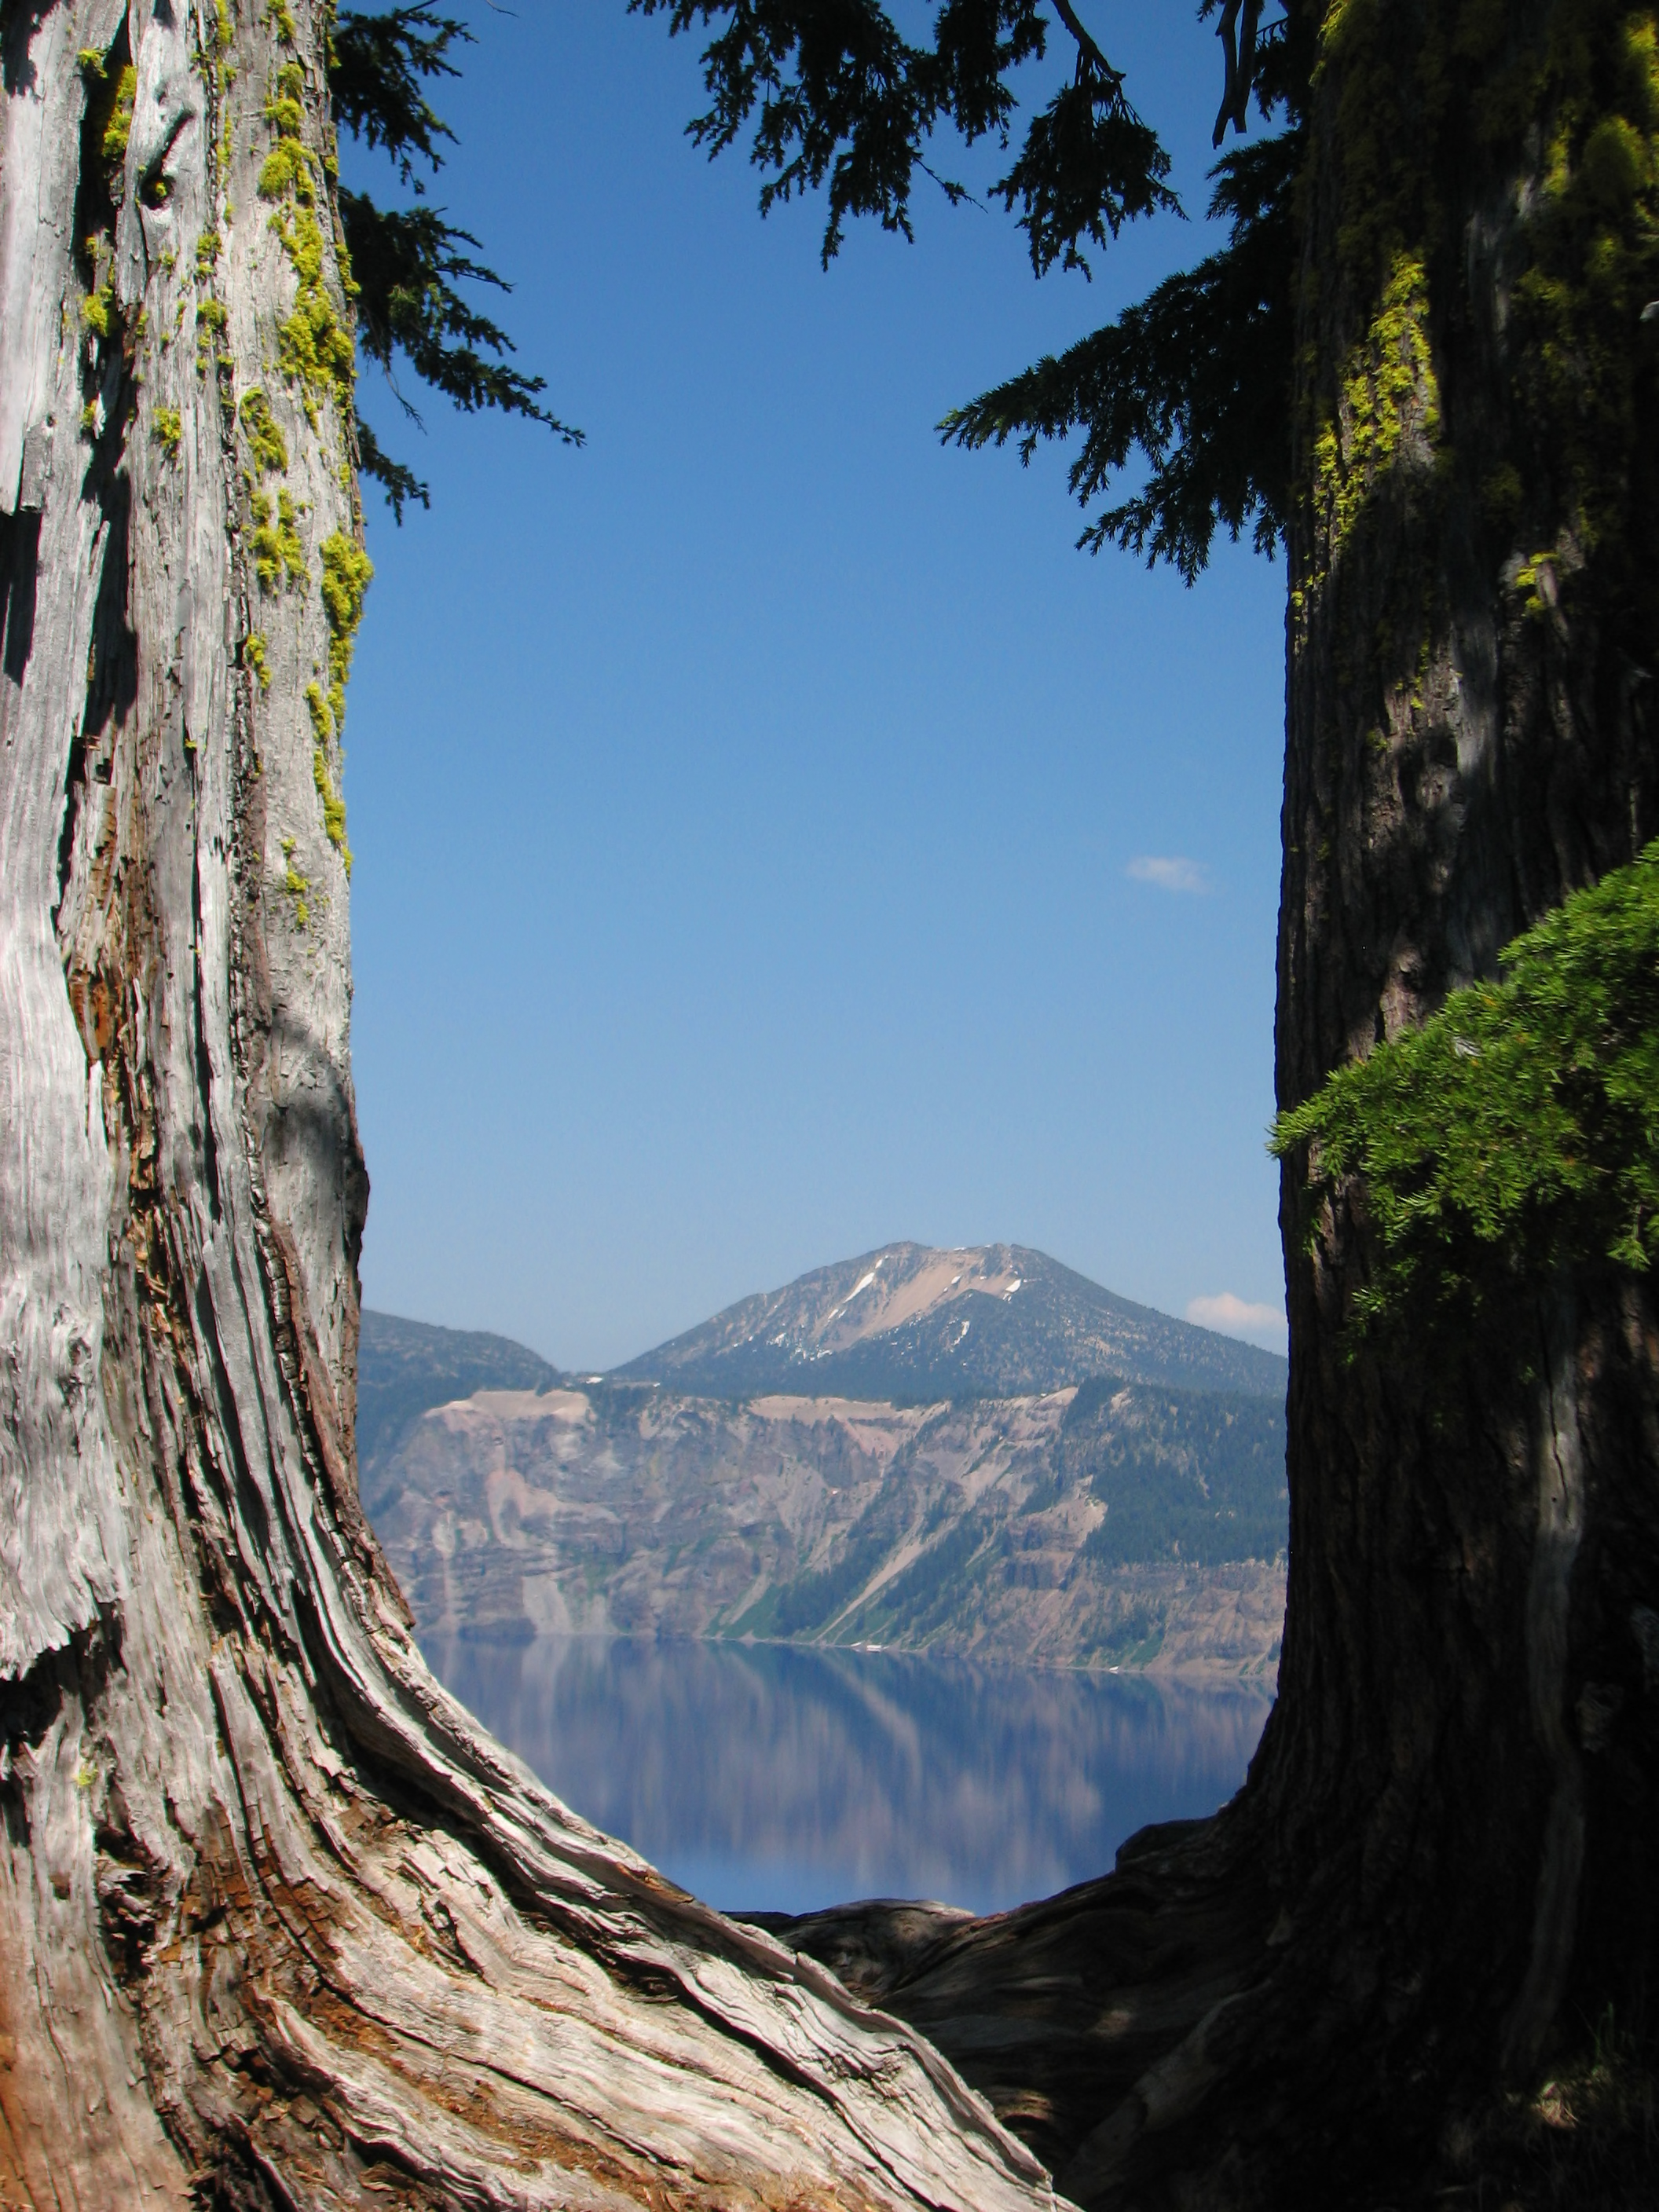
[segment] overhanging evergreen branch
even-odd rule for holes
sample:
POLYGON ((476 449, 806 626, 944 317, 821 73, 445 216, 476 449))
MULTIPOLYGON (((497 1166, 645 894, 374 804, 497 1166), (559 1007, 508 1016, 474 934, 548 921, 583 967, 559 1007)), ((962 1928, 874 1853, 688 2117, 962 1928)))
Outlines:
MULTIPOLYGON (((687 126, 694 142, 714 155, 732 147, 753 121, 750 159, 763 173, 761 210, 827 185, 823 263, 838 252, 848 216, 872 216, 888 230, 911 236, 910 187, 917 167, 939 182, 952 201, 969 197, 964 187, 933 169, 923 149, 940 124, 952 125, 969 143, 993 134, 1005 144, 1017 101, 1006 76, 1022 63, 1043 56, 1050 22, 1042 0, 946 0, 935 18, 932 46, 910 44, 874 0, 629 0, 632 12, 667 15, 671 35, 720 24, 702 56, 710 106, 687 126)), ((1019 203, 1039 272, 1058 258, 1081 267, 1076 243, 1086 234, 1103 245, 1128 219, 1178 205, 1164 185, 1169 157, 1122 94, 1122 82, 1071 5, 1054 0, 1055 14, 1079 49, 1074 79, 1033 122, 1015 167, 994 187, 1010 208, 1019 203)))
POLYGON ((501 327, 470 307, 450 280, 487 283, 505 293, 512 289, 496 272, 458 249, 478 244, 472 235, 447 222, 443 210, 424 206, 399 210, 382 210, 363 195, 341 191, 340 214, 356 283, 360 336, 365 352, 391 374, 395 350, 401 349, 420 378, 468 412, 489 406, 542 422, 568 442, 580 443, 581 434, 551 415, 538 401, 545 381, 484 357, 480 347, 499 355, 514 349, 501 327))
POLYGON ((1353 1177, 1376 1253, 1372 1277, 1355 1298, 1356 1332, 1423 1322, 1448 1305, 1474 1313, 1567 1266, 1601 1262, 1645 1274, 1659 1264, 1659 842, 1631 863, 1574 895, 1504 951, 1501 979, 1456 992, 1433 1018, 1334 1073, 1311 1098, 1279 1115, 1270 1143, 1276 1156, 1306 1161, 1304 1243, 1316 1240, 1319 1207, 1353 1177))
POLYGON ((429 489, 407 465, 389 457, 380 445, 372 427, 358 413, 356 422, 360 471, 379 482, 400 526, 405 502, 416 500, 423 507, 430 508, 429 489))
POLYGON ((411 156, 423 160, 434 172, 443 164, 436 140, 455 140, 452 129, 434 112, 422 88, 422 77, 459 75, 447 52, 455 42, 472 43, 472 35, 462 23, 419 5, 401 7, 380 15, 345 15, 338 20, 330 44, 330 85, 336 121, 372 149, 384 149, 417 192, 424 189, 413 170, 411 156))
MULTIPOLYGON (((421 380, 467 412, 489 407, 542 423, 568 444, 581 444, 583 434, 555 416, 540 401, 545 380, 513 368, 503 357, 515 349, 502 327, 470 306, 457 285, 484 283, 505 293, 512 289, 495 270, 463 249, 478 247, 476 237, 447 222, 445 211, 423 205, 388 210, 366 194, 341 190, 337 204, 353 276, 359 337, 365 353, 381 366, 406 413, 418 422, 417 410, 398 387, 393 359, 400 352, 421 380)), ((414 166, 418 161, 435 173, 443 161, 438 142, 454 136, 425 97, 423 79, 458 74, 448 52, 471 35, 459 21, 416 4, 375 15, 346 15, 338 21, 330 48, 331 86, 337 122, 370 147, 387 153, 419 200, 426 189, 414 166)), ((388 456, 360 416, 357 427, 361 468, 380 483, 399 523, 409 500, 429 505, 428 489, 404 464, 388 456)))
MULTIPOLYGON (((1076 49, 1073 73, 1029 124, 1018 157, 991 189, 1025 230, 1033 270, 1089 269, 1085 246, 1104 249, 1129 221, 1180 211, 1165 149, 1136 111, 1074 0, 942 0, 928 46, 906 40, 878 0, 629 0, 632 12, 666 16, 671 34, 711 31, 702 56, 708 106, 687 128, 713 156, 748 138, 763 210, 811 189, 826 189, 823 262, 838 252, 848 216, 864 214, 909 237, 911 182, 939 126, 1008 144, 1017 104, 1010 78, 1022 64, 1042 58, 1056 25, 1076 49)), ((1229 118, 1238 120, 1243 99, 1289 125, 1277 139, 1234 151, 1218 164, 1211 213, 1233 219, 1228 247, 1164 284, 1111 325, 954 412, 940 428, 965 447, 1017 441, 1028 460, 1037 438, 1085 434, 1070 478, 1079 500, 1092 504, 1139 453, 1149 471, 1139 492, 1099 512, 1079 542, 1096 550, 1109 541, 1177 567, 1189 583, 1206 564, 1218 526, 1270 549, 1285 526, 1292 352, 1291 185, 1304 143, 1301 118, 1316 34, 1305 13, 1261 27, 1254 6, 1244 50, 1235 42, 1228 82, 1229 118)), ((939 176, 951 200, 969 197, 963 185, 939 176)))
POLYGON ((1165 185, 1170 160, 1156 137, 1123 96, 1120 76, 1080 56, 1076 75, 1032 121, 1019 160, 992 188, 1011 213, 1018 203, 1034 270, 1041 276, 1055 263, 1091 274, 1079 242, 1086 236, 1102 248, 1118 235, 1125 222, 1159 212, 1182 213, 1177 196, 1165 185))
POLYGON ((1289 478, 1291 189, 1302 150, 1299 131, 1228 155, 1218 166, 1211 214, 1233 217, 1231 244, 1194 270, 1171 277, 1108 326, 948 415, 940 427, 944 437, 969 449, 1014 441, 1028 463, 1039 441, 1085 432, 1067 480, 1083 505, 1100 498, 1138 451, 1148 466, 1140 491, 1099 514, 1078 542, 1093 551, 1113 541, 1150 562, 1170 562, 1190 584, 1206 564, 1218 524, 1236 539, 1250 523, 1257 547, 1268 550, 1284 530, 1289 478))

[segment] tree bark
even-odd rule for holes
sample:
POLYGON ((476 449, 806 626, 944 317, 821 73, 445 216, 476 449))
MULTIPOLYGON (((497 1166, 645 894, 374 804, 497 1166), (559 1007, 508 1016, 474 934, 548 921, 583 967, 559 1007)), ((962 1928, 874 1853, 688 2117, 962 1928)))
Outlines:
MULTIPOLYGON (((1289 1589, 1279 1699, 1244 1791, 1214 1822, 1137 1838, 1110 1879, 983 1924, 847 1911, 781 1929, 932 2035, 1086 2207, 1403 2202, 1468 2179, 1468 2147, 1504 2086, 1526 2087, 1606 2017, 1640 2022, 1659 1965, 1659 1314, 1650 1282, 1603 1267, 1543 1285, 1504 1330, 1350 1348, 1353 1301, 1370 1267, 1364 1187, 1352 1182, 1303 1249, 1304 1161, 1291 1161, 1282 1202, 1291 1317, 1289 1589)), ((1651 244, 1654 99, 1631 83, 1652 11, 1563 0, 1481 13, 1443 0, 1341 0, 1323 16, 1302 204, 1277 1066, 1282 1106, 1496 969, 1506 941, 1659 834, 1659 762, 1652 725, 1659 568, 1658 379, 1639 314, 1659 283, 1651 244), (1626 137, 1643 145, 1648 184, 1607 183, 1597 162, 1626 137)))
POLYGON ((352 1437, 358 1245, 367 1200, 349 1075, 349 860, 338 792, 344 671, 364 577, 352 461, 348 299, 331 200, 322 5, 184 9, 180 0, 4 0, 0 131, 0 2198, 21 2204, 865 2206, 1034 2207, 1051 2202, 1037 2163, 915 2032, 855 2002, 818 1966, 719 1917, 564 1810, 434 1682, 357 1503, 352 1437))

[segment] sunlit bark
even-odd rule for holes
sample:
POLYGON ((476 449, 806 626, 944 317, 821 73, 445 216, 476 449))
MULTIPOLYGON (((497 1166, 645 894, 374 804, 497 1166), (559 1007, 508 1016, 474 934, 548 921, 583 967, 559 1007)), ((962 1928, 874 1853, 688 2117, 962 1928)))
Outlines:
POLYGON ((0 153, 0 551, 6 593, 0 751, 0 2196, 54 2208, 208 2199, 230 2204, 1035 2206, 1049 2201, 1035 2161, 915 2033, 854 2003, 820 1968, 720 1919, 564 1811, 434 1683, 357 1503, 352 1440, 358 1246, 367 1200, 349 1073, 349 857, 339 795, 343 681, 364 579, 349 439, 349 307, 333 227, 319 8, 189 11, 158 0, 6 0, 0 153))

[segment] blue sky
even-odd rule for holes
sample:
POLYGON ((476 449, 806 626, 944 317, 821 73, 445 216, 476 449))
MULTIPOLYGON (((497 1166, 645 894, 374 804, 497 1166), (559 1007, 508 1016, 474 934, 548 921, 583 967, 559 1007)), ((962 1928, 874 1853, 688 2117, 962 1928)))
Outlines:
MULTIPOLYGON (((586 447, 430 404, 417 431, 371 372, 364 410, 433 489, 399 532, 370 492, 371 587, 347 727, 356 959, 355 1069, 373 1193, 362 1270, 368 1304, 442 1323, 501 1330, 566 1366, 611 1365, 749 1292, 892 1239, 1032 1243, 1114 1289, 1178 1314, 1200 1298, 1281 1305, 1275 1174, 1267 1159, 1282 737, 1284 568, 1224 544, 1194 592, 1117 554, 1080 555, 1061 456, 944 451, 931 428, 948 407, 1081 333, 1206 246, 1202 223, 1140 226, 1083 279, 1034 280, 1012 222, 918 186, 915 246, 863 228, 823 274, 814 204, 757 218, 755 176, 740 156, 710 165, 682 135, 701 94, 696 46, 606 0, 526 0, 518 15, 479 9, 464 77, 438 101, 460 138, 434 193, 517 286, 501 316, 586 447)), ((1091 5, 1085 14, 1173 153, 1188 207, 1201 214, 1220 49, 1189 5, 1091 5)), ((347 181, 387 182, 383 163, 347 153, 347 181)), ((994 154, 957 164, 988 179, 994 154)))

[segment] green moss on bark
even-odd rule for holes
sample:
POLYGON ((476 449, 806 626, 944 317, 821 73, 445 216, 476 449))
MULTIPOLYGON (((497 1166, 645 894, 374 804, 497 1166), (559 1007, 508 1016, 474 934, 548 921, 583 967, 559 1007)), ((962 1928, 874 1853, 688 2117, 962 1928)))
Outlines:
MULTIPOLYGON (((319 157, 303 143, 305 76, 301 64, 293 60, 280 68, 264 113, 277 136, 261 170, 258 188, 262 198, 278 203, 269 220, 298 281, 295 306, 278 325, 278 357, 284 374, 298 388, 301 404, 313 430, 319 427, 319 402, 331 398, 343 428, 355 416, 355 343, 349 319, 337 308, 327 282, 325 238, 315 212, 319 157)), ((348 267, 341 266, 338 277, 348 304, 354 289, 348 267)))
POLYGON ((319 401, 331 398, 342 424, 349 421, 355 387, 355 346, 351 332, 337 309, 325 283, 324 238, 315 216, 308 206, 301 206, 290 221, 286 210, 279 210, 270 221, 299 280, 294 310, 278 325, 278 359, 283 372, 298 386, 301 402, 312 428, 319 428, 319 401))
POLYGON ((287 447, 280 425, 274 420, 265 393, 257 387, 244 394, 238 412, 255 466, 262 473, 285 473, 289 465, 287 447))
POLYGON ((99 143, 101 157, 114 182, 124 166, 136 98, 137 76, 135 66, 127 62, 110 82, 99 119, 101 125, 99 143))
POLYGON ((290 493, 284 488, 279 489, 275 516, 270 497, 263 494, 254 494, 251 502, 254 522, 252 545, 256 571, 262 586, 273 591, 283 582, 304 582, 309 577, 303 547, 297 531, 297 511, 290 493))
POLYGON ((344 687, 349 677, 356 631, 361 623, 365 596, 374 570, 365 551, 338 530, 325 539, 319 550, 322 569, 321 592, 331 634, 329 652, 330 702, 337 726, 344 722, 344 687))
POLYGON ((320 590, 330 632, 327 692, 316 680, 308 685, 305 695, 314 735, 313 775, 323 805, 326 833, 342 855, 349 874, 352 857, 345 837, 345 806, 330 773, 329 747, 338 741, 345 716, 345 689, 349 675, 356 634, 362 619, 364 598, 374 571, 366 552, 344 533, 336 531, 324 539, 319 550, 322 572, 320 590))

